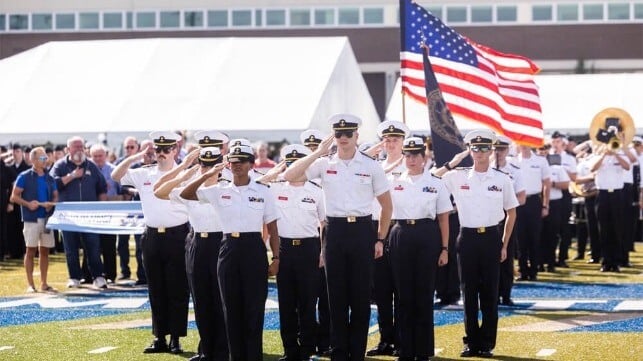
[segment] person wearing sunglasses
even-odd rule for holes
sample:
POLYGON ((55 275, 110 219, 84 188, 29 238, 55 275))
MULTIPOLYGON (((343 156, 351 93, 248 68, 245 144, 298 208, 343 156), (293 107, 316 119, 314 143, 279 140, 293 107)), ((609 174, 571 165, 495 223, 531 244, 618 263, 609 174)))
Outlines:
POLYGON ((327 211, 327 232, 323 246, 323 256, 325 265, 332 327, 331 333, 332 359, 364 359, 369 325, 372 276, 375 260, 383 255, 383 244, 389 229, 392 207, 389 186, 384 170, 376 160, 357 150, 358 128, 362 122, 360 118, 351 114, 337 114, 328 118, 334 135, 323 140, 316 151, 294 163, 284 172, 284 179, 290 182, 303 181, 307 179, 320 179, 327 211), (372 220, 373 202, 376 198, 381 207, 377 232, 373 227, 372 220), (334 140, 337 146, 336 153, 328 155, 334 140))
POLYGON ((48 158, 43 147, 35 147, 29 154, 32 164, 31 169, 25 170, 19 174, 11 194, 10 201, 20 206, 24 227, 23 231, 26 247, 24 262, 28 284, 27 293, 36 292, 33 275, 35 253, 39 252, 40 286, 40 290, 44 292, 51 292, 55 291, 47 282, 49 258, 49 249, 54 247, 54 241, 53 234, 46 229, 46 221, 59 197, 55 179, 45 171, 48 158))
POLYGON ((152 331, 155 337, 151 345, 144 349, 144 353, 170 352, 176 354, 183 352, 178 338, 187 336, 187 322, 189 294, 185 263, 185 239, 189 230, 188 219, 188 211, 185 205, 155 197, 153 188, 158 179, 177 166, 175 160, 178 135, 173 132, 161 131, 149 133, 153 143, 153 148, 156 155, 157 164, 130 170, 131 165, 142 158, 152 148, 150 144, 135 154, 128 157, 115 168, 111 175, 113 180, 136 188, 140 197, 147 228, 141 240, 144 266, 146 271, 148 290, 152 314, 152 331), (169 346, 166 339, 166 335, 170 335, 169 346))

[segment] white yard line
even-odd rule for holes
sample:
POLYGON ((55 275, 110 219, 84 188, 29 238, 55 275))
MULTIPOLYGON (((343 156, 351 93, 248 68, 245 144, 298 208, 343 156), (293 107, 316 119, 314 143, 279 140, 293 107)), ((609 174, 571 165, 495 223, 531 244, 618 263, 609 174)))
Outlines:
POLYGON ((118 347, 107 346, 106 347, 102 347, 94 350, 88 351, 89 354, 99 354, 108 352, 117 348, 118 347))

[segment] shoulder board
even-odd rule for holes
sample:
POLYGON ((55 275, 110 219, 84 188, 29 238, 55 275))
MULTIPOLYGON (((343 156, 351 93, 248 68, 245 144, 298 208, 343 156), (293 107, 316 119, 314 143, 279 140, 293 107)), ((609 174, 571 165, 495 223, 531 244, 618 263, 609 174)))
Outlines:
POLYGON ((231 182, 230 180, 226 178, 220 177, 219 179, 218 177, 218 182, 223 182, 221 181, 227 182, 231 182))
POLYGON ((509 176, 511 176, 506 172, 497 168, 491 168, 494 170, 501 173, 506 175, 509 176))
POLYGON ((319 188, 322 188, 321 185, 320 185, 315 182, 309 180, 308 183, 310 183, 315 186, 319 188))
POLYGON ((275 180, 268 182, 271 183, 283 183, 287 182, 286 180, 282 179, 280 180, 275 180))
POLYGON ((432 173, 430 173, 432 177, 439 179, 441 179, 441 177, 436 175, 432 173))
POLYGON ((263 183, 259 181, 255 181, 255 183, 265 186, 269 188, 270 186, 269 184, 263 183))
POLYGON ((265 175, 264 173, 253 168, 252 171, 257 174, 261 175, 265 175))
POLYGON ((140 167, 142 168, 147 168, 155 166, 157 166, 157 164, 150 164, 148 165, 144 165, 140 167))
POLYGON ((473 168, 471 167, 457 167, 453 169, 457 170, 469 170, 473 168))
POLYGON ((509 163, 510 166, 516 169, 520 169, 520 167, 512 163, 509 163))
POLYGON ((366 157, 371 159, 373 160, 377 160, 377 158, 373 156, 371 156, 368 154, 362 151, 359 151, 360 153, 366 157))

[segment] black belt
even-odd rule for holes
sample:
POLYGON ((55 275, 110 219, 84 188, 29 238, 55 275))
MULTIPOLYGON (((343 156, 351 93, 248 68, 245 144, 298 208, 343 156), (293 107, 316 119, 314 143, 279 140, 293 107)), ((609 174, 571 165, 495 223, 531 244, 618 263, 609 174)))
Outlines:
POLYGON ((327 222, 330 223, 356 223, 371 222, 372 220, 372 215, 368 215, 364 216, 355 216, 333 217, 327 217, 327 222))
POLYGON ((434 219, 428 218, 422 218, 420 219, 400 219, 392 220, 392 221, 401 226, 405 225, 409 225, 426 224, 434 222, 434 219))
POLYGON ((280 244, 283 245, 299 246, 303 244, 303 242, 310 242, 312 241, 319 242, 319 237, 298 238, 292 238, 280 237, 280 244))
POLYGON ((599 189, 599 192, 606 193, 612 193, 616 191, 620 191, 623 189, 621 188, 619 189, 599 189))
POLYGON ((498 230, 498 226, 496 225, 492 225, 494 226, 479 227, 475 228, 461 227, 461 230, 466 233, 470 233, 483 234, 489 232, 495 231, 496 233, 498 230))
POLYGON ((540 197, 541 195, 541 193, 534 193, 536 194, 531 194, 526 196, 526 198, 533 197, 535 196, 540 197))
POLYGON ((180 225, 171 227, 157 227, 159 228, 151 227, 147 226, 147 231, 153 233, 159 234, 170 233, 181 231, 183 231, 187 232, 188 230, 188 223, 185 223, 180 225))
POLYGON ((261 237, 261 232, 234 232, 230 233, 226 233, 224 234, 224 238, 228 239, 232 238, 235 239, 242 238, 261 237))
POLYGON ((207 238, 219 236, 223 233, 221 231, 213 232, 198 232, 194 231, 195 237, 206 239, 207 238))

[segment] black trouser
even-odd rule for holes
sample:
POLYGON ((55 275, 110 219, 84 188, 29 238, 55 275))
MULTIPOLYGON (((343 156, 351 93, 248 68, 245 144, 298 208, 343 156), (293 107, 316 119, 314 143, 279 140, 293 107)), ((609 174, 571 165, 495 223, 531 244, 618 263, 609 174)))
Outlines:
POLYGON ((280 333, 285 354, 289 359, 298 360, 307 359, 316 352, 315 341, 315 327, 316 302, 318 289, 319 267, 320 241, 319 237, 296 239, 280 237, 280 257, 279 272, 277 278, 280 324, 280 333))
POLYGON ((330 347, 330 318, 328 294, 326 279, 326 272, 325 267, 319 268, 319 272, 317 296, 318 301, 317 306, 317 316, 318 316, 316 328, 316 341, 317 351, 321 353, 328 350, 330 347))
POLYGON ((585 208, 587 223, 587 229, 589 237, 591 250, 591 258, 595 260, 600 260, 602 256, 602 247, 598 225, 597 211, 596 208, 597 200, 597 196, 590 197, 585 197, 585 208))
POLYGON ((186 255, 186 272, 192 296, 196 323, 200 337, 199 348, 200 354, 209 360, 228 360, 228 347, 223 310, 217 275, 217 262, 223 234, 219 232, 191 232, 188 236, 186 255))
POLYGON ((458 263, 460 270, 464 309, 465 336, 464 341, 472 350, 490 350, 495 347, 497 331, 498 315, 498 306, 497 302, 500 260, 500 253, 502 245, 501 237, 497 226, 485 227, 482 234, 480 229, 462 228, 460 234, 457 245, 458 263), (478 323, 478 311, 482 312, 482 324, 478 323))
POLYGON ((459 225, 458 214, 456 212, 449 214, 449 242, 448 261, 447 265, 437 268, 436 289, 436 297, 443 302, 450 303, 456 301, 460 298, 460 278, 458 273, 457 260, 457 256, 455 244, 459 233, 459 225))
MULTIPOLYGON (((514 263, 516 256, 516 232, 514 231, 508 241, 506 255, 506 259, 500 264, 499 275, 499 295, 505 302, 511 298, 511 292, 514 282, 514 263)), ((498 230, 501 234, 504 232, 505 220, 504 218, 498 226, 498 230)))
POLYGON ((351 223, 347 223, 347 218, 336 218, 328 217, 327 235, 324 250, 331 321, 331 334, 332 360, 336 361, 351 360, 364 360, 370 316, 370 296, 376 235, 370 216, 364 217, 358 217, 351 223))
MULTIPOLYGON (((388 240, 384 245, 384 251, 382 256, 374 261, 374 267, 372 296, 378 310, 378 324, 380 336, 380 343, 397 344, 396 317, 397 294, 395 288, 392 272, 388 240)), ((373 225, 374 229, 378 229, 379 221, 373 221, 373 225)))
POLYGON ((100 248, 103 264, 103 274, 105 278, 114 281, 116 280, 116 235, 100 234, 99 236, 100 248))
POLYGON ((568 251, 571 244, 573 233, 573 226, 569 222, 572 210, 572 199, 571 194, 566 190, 562 190, 563 196, 561 200, 560 211, 560 243, 558 257, 558 261, 561 262, 565 261, 569 258, 568 251))
POLYGON ((21 213, 20 206, 14 204, 14 211, 7 213, 6 222, 7 220, 6 237, 5 242, 10 258, 15 259, 22 259, 26 251, 26 247, 23 233, 24 225, 21 219, 21 213))
POLYGON ((538 253, 542 223, 542 202, 539 194, 527 196, 525 204, 517 208, 517 220, 516 226, 519 254, 519 270, 522 276, 532 278, 537 275, 538 264, 539 258, 538 253))
POLYGON ((189 298, 189 290, 186 273, 185 260, 185 240, 188 230, 188 223, 174 227, 162 229, 148 227, 142 237, 142 244, 143 258, 147 274, 148 290, 152 315, 152 322, 153 334, 157 337, 164 337, 169 334, 174 337, 187 336, 187 322, 189 298))
POLYGON ((623 194, 622 190, 600 190, 597 199, 597 214, 600 236, 602 243, 602 253, 603 259, 602 264, 609 267, 617 266, 620 264, 622 231, 623 207, 623 194))
POLYGON ((222 242, 218 260, 218 276, 226 327, 230 360, 235 361, 239 360, 250 361, 263 359, 262 339, 265 308, 265 303, 268 291, 267 279, 268 275, 268 263, 265 245, 259 232, 225 234, 222 242))
POLYGON ((398 297, 396 305, 397 316, 396 325, 399 333, 397 347, 400 353, 400 358, 429 357, 434 355, 434 332, 433 299, 438 259, 441 251, 441 235, 437 221, 427 219, 427 222, 410 225, 403 222, 397 222, 391 230, 389 238, 392 270, 398 297))
POLYGON ((541 240, 540 253, 541 257, 539 262, 540 266, 546 264, 553 268, 556 264, 556 249, 558 245, 559 236, 562 243, 562 237, 563 227, 567 226, 567 223, 563 217, 565 210, 565 199, 559 199, 557 200, 550 200, 548 216, 543 219, 543 226, 541 234, 541 240))
POLYGON ((638 194, 636 194, 636 190, 632 183, 625 183, 623 190, 623 218, 622 225, 623 225, 620 261, 622 265, 629 263, 629 252, 634 250, 634 236, 639 213, 638 198, 638 194))

